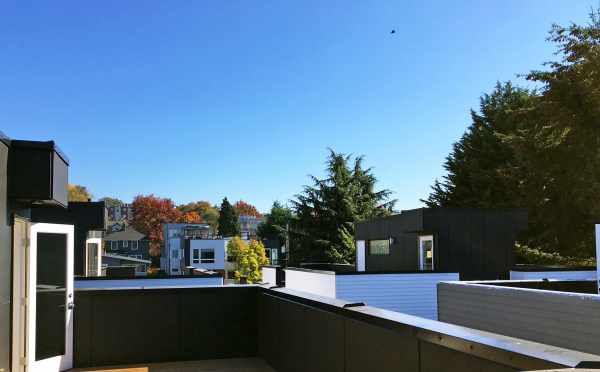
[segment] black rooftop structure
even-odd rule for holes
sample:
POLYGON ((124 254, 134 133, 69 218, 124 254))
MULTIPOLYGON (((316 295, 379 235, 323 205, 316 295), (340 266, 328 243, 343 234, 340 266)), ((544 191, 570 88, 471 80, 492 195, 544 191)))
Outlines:
POLYGON ((31 208, 31 222, 41 222, 74 225, 74 261, 75 259, 74 271, 75 275, 85 275, 86 245, 87 236, 89 231, 104 231, 106 228, 106 210, 104 201, 99 202, 68 202, 68 208, 42 206, 31 208))
POLYGON ((53 140, 45 142, 38 141, 10 140, 10 147, 8 161, 8 197, 22 204, 38 204, 66 206, 68 198, 67 185, 69 160, 55 144, 53 140))
POLYGON ((527 212, 522 209, 485 209, 463 208, 422 208, 402 212, 388 217, 355 223, 355 240, 365 242, 365 271, 410 271, 419 269, 419 236, 432 235, 434 243, 433 264, 435 271, 450 272, 458 272, 462 280, 508 279, 510 269, 514 264, 513 247, 519 233, 527 228, 527 212), (370 255, 368 245, 370 240, 390 240, 389 255, 370 255))

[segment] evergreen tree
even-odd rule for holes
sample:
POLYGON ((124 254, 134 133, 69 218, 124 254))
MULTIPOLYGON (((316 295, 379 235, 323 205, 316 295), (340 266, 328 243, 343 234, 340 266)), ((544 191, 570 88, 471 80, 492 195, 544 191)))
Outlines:
POLYGON ((239 217, 235 209, 229 202, 226 196, 221 203, 218 224, 218 230, 220 235, 224 237, 236 236, 240 234, 240 227, 238 217, 239 217))
POLYGON ((446 159, 444 167, 448 173, 442 182, 436 181, 432 187, 432 192, 424 202, 430 207, 439 206, 492 208, 524 206, 521 174, 522 169, 519 165, 512 147, 502 140, 503 136, 510 136, 523 128, 525 121, 524 115, 532 106, 535 93, 521 88, 515 87, 509 82, 502 84, 498 83, 492 94, 486 94, 480 98, 480 112, 471 111, 472 123, 460 140, 453 145, 453 149, 446 159))
POLYGON ((265 217, 265 221, 259 224, 257 228, 257 235, 262 239, 273 241, 277 240, 279 242, 279 246, 283 246, 285 244, 286 236, 286 231, 293 217, 293 212, 288 207, 284 207, 280 202, 275 201, 269 213, 265 217))
POLYGON ((353 263, 355 254, 354 239, 354 222, 379 216, 387 215, 391 213, 395 200, 389 201, 390 190, 374 191, 376 180, 371 168, 363 169, 362 165, 363 157, 358 157, 352 160, 352 156, 336 153, 331 149, 326 165, 327 177, 322 180, 312 176, 313 186, 305 186, 303 194, 298 195, 292 202, 293 209, 296 215, 293 222, 292 234, 294 242, 291 252, 291 260, 296 263, 309 260, 342 263, 353 263))

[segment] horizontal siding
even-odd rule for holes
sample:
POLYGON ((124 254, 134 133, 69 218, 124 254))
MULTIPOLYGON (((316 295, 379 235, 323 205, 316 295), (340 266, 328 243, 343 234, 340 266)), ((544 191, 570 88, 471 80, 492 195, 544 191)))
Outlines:
POLYGON ((600 296, 561 292, 557 292, 486 285, 480 285, 461 283, 441 283, 438 288, 439 321, 446 322, 561 347, 600 355, 600 296))
POLYGON ((126 279, 104 280, 75 280, 74 285, 75 289, 94 289, 117 288, 150 288, 173 287, 185 287, 206 286, 223 285, 223 277, 210 277, 208 278, 191 278, 155 279, 126 279))
POLYGON ((539 280, 544 279, 567 280, 596 280, 597 276, 596 270, 576 271, 516 271, 510 270, 510 280, 539 280))
POLYGON ((431 319, 437 319, 437 284, 441 281, 454 281, 459 279, 458 273, 433 273, 419 274, 378 274, 340 275, 336 276, 336 298, 356 302, 365 302, 367 305, 431 319))

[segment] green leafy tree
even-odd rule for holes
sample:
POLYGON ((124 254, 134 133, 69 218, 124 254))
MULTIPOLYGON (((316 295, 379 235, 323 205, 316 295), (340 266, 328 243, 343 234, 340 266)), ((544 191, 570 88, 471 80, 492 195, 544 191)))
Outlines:
POLYGON ((240 234, 240 227, 238 219, 239 217, 235 209, 229 202, 226 196, 221 203, 218 224, 218 228, 219 234, 225 237, 236 236, 240 234))
POLYGON ((371 168, 364 169, 362 165, 363 157, 356 158, 330 150, 326 165, 327 176, 322 180, 312 176, 313 186, 305 186, 303 193, 296 196, 296 200, 291 201, 295 216, 292 226, 293 247, 290 258, 293 263, 310 260, 340 263, 353 263, 355 255, 354 237, 354 222, 390 214, 393 210, 395 200, 388 200, 392 191, 386 190, 375 191, 376 180, 371 168))
POLYGON ((81 202, 86 202, 93 199, 92 195, 85 186, 78 185, 72 184, 68 184, 68 201, 81 202))
POLYGON ((257 235, 262 239, 273 241, 277 240, 280 246, 284 246, 286 239, 286 231, 293 218, 293 213, 291 209, 282 205, 279 201, 275 201, 269 213, 265 217, 265 221, 259 224, 257 228, 257 235))
POLYGON ((262 274, 260 269, 262 265, 266 265, 270 262, 266 256, 265 249, 262 243, 252 239, 248 245, 238 237, 234 237, 228 244, 228 254, 233 255, 236 259, 236 265, 237 267, 235 273, 237 281, 242 277, 245 277, 248 283, 253 283, 260 282, 262 278, 262 274))

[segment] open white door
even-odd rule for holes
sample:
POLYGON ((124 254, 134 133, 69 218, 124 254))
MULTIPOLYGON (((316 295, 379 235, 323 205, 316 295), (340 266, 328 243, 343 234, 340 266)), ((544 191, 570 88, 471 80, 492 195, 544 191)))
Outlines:
POLYGON ((73 367, 73 309, 74 305, 73 280, 73 267, 74 227, 70 225, 38 223, 30 225, 30 242, 28 250, 27 276, 28 298, 26 329, 26 372, 55 372, 67 370, 73 367))

